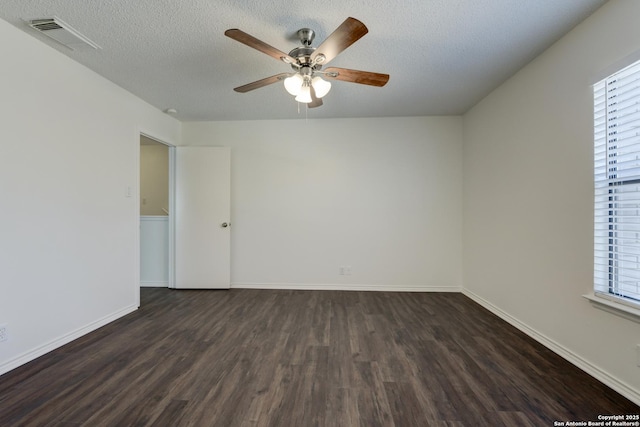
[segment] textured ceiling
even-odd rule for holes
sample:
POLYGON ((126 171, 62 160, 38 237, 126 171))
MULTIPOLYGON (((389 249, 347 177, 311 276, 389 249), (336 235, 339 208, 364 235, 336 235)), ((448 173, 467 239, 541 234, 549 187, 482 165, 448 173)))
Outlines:
POLYGON ((182 121, 444 115, 462 114, 603 4, 606 0, 403 0, 380 2, 357 0, 299 0, 295 2, 271 0, 2 0, 0 17, 133 93, 161 110, 172 108, 178 109, 177 118, 182 121), (285 52, 297 46, 296 31, 305 26, 317 32, 315 47, 349 16, 360 19, 370 32, 333 60, 329 65, 390 74, 389 84, 381 88, 336 81, 321 107, 308 110, 298 105, 279 83, 242 94, 234 92, 232 88, 291 69, 287 65, 224 36, 225 29, 238 28, 285 52), (72 51, 27 27, 25 20, 50 17, 54 14, 103 48, 99 50, 85 49, 72 51))

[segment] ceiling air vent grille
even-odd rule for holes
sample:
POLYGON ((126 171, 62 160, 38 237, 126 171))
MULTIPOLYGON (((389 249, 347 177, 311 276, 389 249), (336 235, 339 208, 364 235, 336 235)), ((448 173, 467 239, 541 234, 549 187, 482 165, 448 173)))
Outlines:
POLYGON ((37 19, 28 21, 29 26, 58 42, 73 50, 84 47, 90 47, 94 49, 99 49, 100 47, 95 43, 58 18, 54 16, 53 18, 37 19))

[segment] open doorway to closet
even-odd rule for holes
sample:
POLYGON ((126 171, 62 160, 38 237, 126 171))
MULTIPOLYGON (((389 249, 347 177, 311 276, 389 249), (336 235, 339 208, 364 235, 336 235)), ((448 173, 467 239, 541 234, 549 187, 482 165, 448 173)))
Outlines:
POLYGON ((140 287, 170 287, 170 247, 171 243, 170 234, 170 147, 141 134, 140 139, 140 278, 140 287))

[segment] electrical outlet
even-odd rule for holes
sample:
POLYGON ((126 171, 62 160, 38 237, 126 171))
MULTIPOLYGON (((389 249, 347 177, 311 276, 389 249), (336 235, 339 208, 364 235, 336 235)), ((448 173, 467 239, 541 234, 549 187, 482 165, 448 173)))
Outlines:
POLYGON ((8 339, 7 325, 6 324, 2 324, 1 326, 0 324, 0 342, 7 341, 8 339))
POLYGON ((345 275, 345 268, 343 267, 339 267, 339 275, 345 275))

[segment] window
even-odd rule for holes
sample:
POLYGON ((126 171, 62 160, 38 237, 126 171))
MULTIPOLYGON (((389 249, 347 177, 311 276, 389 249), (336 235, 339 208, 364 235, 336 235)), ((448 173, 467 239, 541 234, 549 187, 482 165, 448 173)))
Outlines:
POLYGON ((594 294, 640 308, 640 62, 636 62, 594 85, 594 155, 595 165, 594 277, 594 294))

